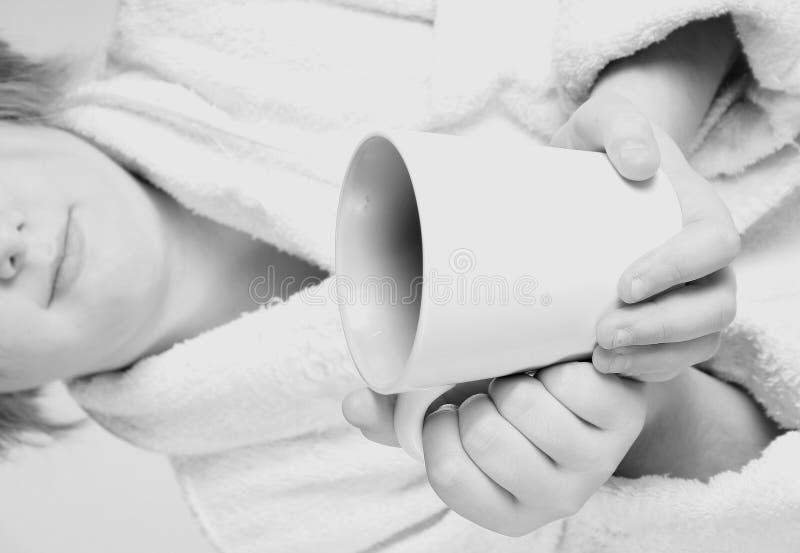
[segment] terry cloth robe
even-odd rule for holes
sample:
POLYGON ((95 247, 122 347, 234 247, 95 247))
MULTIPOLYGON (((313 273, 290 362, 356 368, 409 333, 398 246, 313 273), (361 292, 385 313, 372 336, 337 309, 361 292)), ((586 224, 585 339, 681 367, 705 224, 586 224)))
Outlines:
POLYGON ((693 162, 727 201, 746 246, 740 261, 740 309, 708 370, 744 385, 786 431, 742 471, 720 474, 707 483, 659 476, 630 480, 613 478, 574 516, 516 540, 480 529, 446 508, 428 486, 423 467, 399 450, 367 442, 340 414, 341 397, 361 384, 350 361, 327 281, 279 304, 266 305, 124 370, 72 382, 71 392, 91 415, 112 432, 140 446, 169 455, 187 499, 210 540, 224 553, 313 552, 664 551, 796 551, 800 540, 800 350, 798 346, 798 223, 800 159, 794 140, 800 128, 800 5, 791 0, 606 0, 281 0, 124 0, 106 75, 73 93, 59 124, 93 142, 123 165, 165 191, 190 210, 261 239, 331 270, 337 190, 355 136, 368 129, 414 129, 543 144, 580 103, 603 66, 662 38, 688 21, 731 12, 752 72, 723 89, 707 119, 693 162))

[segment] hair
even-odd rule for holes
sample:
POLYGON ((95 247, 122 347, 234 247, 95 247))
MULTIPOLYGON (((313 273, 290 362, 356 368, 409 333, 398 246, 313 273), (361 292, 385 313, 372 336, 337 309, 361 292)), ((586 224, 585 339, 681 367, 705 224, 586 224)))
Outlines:
MULTIPOLYGON (((57 61, 33 61, 17 53, 5 42, 0 39, 0 121, 9 121, 23 123, 44 122, 55 107, 66 83, 66 68, 57 61)), ((28 438, 32 435, 57 435, 75 426, 57 423, 48 419, 41 409, 38 389, 19 392, 0 394, 0 458, 6 455, 10 447, 24 443, 33 443, 28 438)))
POLYGON ((12 447, 22 445, 35 445, 41 442, 31 439, 35 436, 44 436, 57 437, 64 433, 77 427, 80 423, 61 423, 50 420, 43 412, 39 400, 40 390, 28 390, 19 392, 0 394, 0 459, 4 459, 12 447))
POLYGON ((0 39, 0 120, 21 122, 30 121, 42 121, 49 115, 63 93, 67 78, 67 68, 61 60, 49 60, 39 61, 31 60, 16 52, 5 42, 0 39))

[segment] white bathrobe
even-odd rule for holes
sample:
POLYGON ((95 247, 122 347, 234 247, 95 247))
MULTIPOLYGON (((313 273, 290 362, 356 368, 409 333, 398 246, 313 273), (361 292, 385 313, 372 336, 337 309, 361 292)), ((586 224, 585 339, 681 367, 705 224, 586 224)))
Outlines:
POLYGON ((354 139, 364 130, 401 128, 477 135, 540 145, 584 98, 597 74, 610 60, 631 54, 690 20, 732 12, 753 74, 724 89, 709 116, 693 160, 723 195, 745 240, 740 262, 740 312, 710 370, 744 385, 787 432, 740 472, 722 473, 707 483, 662 477, 611 480, 576 516, 514 540, 474 526, 446 508, 427 485, 424 468, 397 450, 366 441, 340 414, 340 398, 359 385, 325 281, 311 294, 266 306, 117 373, 99 375, 72 383, 71 390, 87 411, 110 430, 135 444, 170 455, 187 499, 211 541, 224 553, 268 552, 709 551, 796 551, 800 542, 800 352, 798 261, 800 156, 794 143, 800 122, 800 5, 791 0, 561 0, 126 0, 106 76, 74 93, 60 123, 97 144, 121 163, 172 195, 187 208, 257 237, 331 270, 338 185, 354 139))

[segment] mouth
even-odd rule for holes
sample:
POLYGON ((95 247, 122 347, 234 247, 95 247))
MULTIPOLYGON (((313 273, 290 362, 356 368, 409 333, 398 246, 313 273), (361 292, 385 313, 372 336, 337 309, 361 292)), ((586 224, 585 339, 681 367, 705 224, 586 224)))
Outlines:
POLYGON ((59 245, 58 253, 54 258, 48 306, 76 279, 79 272, 82 249, 82 237, 75 221, 73 208, 70 208, 67 213, 66 222, 56 238, 59 245))

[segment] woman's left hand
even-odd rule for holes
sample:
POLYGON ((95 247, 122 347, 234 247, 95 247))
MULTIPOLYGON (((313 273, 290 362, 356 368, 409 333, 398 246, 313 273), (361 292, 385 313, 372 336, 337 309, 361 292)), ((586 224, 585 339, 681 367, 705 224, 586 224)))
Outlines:
MULTIPOLYGON (((627 379, 598 373, 590 363, 574 362, 550 366, 536 372, 459 385, 437 401, 438 408, 426 417, 422 431, 425 467, 431 487, 449 507, 467 519, 488 529, 511 536, 521 536, 557 519, 573 515, 611 476, 640 433, 647 410, 644 385, 627 379)), ((343 410, 347 420, 374 441, 388 445, 397 445, 393 425, 394 396, 384 396, 365 388, 350 394, 344 401, 343 410)))
POLYGON ((704 361, 715 354, 719 346, 720 332, 733 321, 736 311, 736 282, 729 265, 740 251, 740 239, 727 208, 708 182, 691 168, 680 149, 666 133, 646 119, 628 100, 618 94, 604 93, 593 97, 581 106, 550 142, 552 146, 605 151, 619 173, 630 180, 645 180, 654 176, 660 165, 674 186, 682 211, 683 228, 681 232, 632 263, 623 273, 618 283, 618 297, 626 304, 604 315, 596 326, 597 344, 592 361, 599 372, 615 373, 646 381, 662 381, 672 378, 688 367, 704 361))

